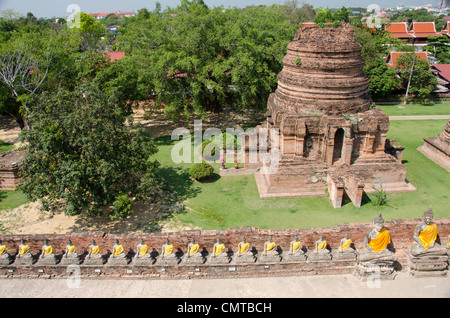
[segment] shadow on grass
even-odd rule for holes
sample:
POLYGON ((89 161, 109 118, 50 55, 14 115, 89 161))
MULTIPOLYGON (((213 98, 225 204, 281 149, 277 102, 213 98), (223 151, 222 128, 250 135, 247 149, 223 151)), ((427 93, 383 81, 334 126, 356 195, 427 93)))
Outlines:
POLYGON ((7 197, 7 193, 5 191, 1 190, 0 191, 0 202, 7 197))
POLYGON ((180 203, 187 199, 197 196, 201 189, 189 177, 188 169, 179 167, 163 166, 158 168, 158 174, 162 179, 160 186, 164 191, 147 202, 132 202, 133 212, 127 217, 120 221, 111 221, 109 217, 110 209, 105 209, 104 213, 98 217, 84 217, 80 218, 76 221, 76 225, 71 228, 72 232, 87 231, 103 231, 109 233, 123 233, 142 232, 147 233, 162 232, 162 227, 161 222, 168 219, 172 218, 175 213, 184 213, 184 208, 180 203))
MULTIPOLYGON (((363 192, 362 198, 361 201, 361 207, 372 202, 370 198, 366 193, 367 192, 363 192)), ((342 200, 342 206, 344 206, 348 204, 353 204, 350 198, 346 192, 344 191, 343 197, 342 200)))

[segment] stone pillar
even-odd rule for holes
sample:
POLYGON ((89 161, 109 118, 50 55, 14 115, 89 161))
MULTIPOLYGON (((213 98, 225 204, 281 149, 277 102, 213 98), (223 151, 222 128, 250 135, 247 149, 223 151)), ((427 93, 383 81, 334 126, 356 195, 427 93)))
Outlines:
POLYGON ((362 153, 363 155, 364 156, 369 155, 369 156, 374 153, 374 147, 375 135, 369 133, 368 132, 365 138, 365 142, 362 153))
POLYGON ((304 137, 305 136, 301 137, 296 136, 295 143, 295 155, 300 157, 304 157, 304 137))
POLYGON ((329 195, 334 208, 339 208, 342 206, 342 202, 344 191, 344 185, 341 181, 335 174, 334 172, 329 172, 327 175, 327 183, 329 195))
POLYGON ((342 151, 342 155, 343 163, 350 165, 351 163, 351 157, 353 149, 353 144, 354 138, 346 134, 344 138, 344 143, 342 151))

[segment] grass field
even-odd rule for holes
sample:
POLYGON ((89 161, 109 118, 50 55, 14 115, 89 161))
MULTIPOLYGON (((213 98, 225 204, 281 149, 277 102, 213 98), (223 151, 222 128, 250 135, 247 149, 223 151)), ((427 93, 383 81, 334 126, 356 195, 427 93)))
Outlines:
MULTIPOLYGON (((22 191, 0 191, 0 210, 14 208, 23 204, 27 203, 28 201, 22 191)), ((0 140, 0 153, 14 149, 15 146, 12 144, 10 144, 0 140)))
POLYGON ((12 144, 5 142, 1 140, 0 141, 0 153, 14 149, 15 146, 12 144))
MULTIPOLYGON (((223 229, 241 226, 254 226, 260 228, 280 229, 295 228, 327 227, 349 222, 370 222, 381 211, 385 219, 419 218, 431 203, 436 217, 449 217, 450 174, 415 149, 423 143, 423 136, 437 136, 444 128, 446 120, 417 120, 415 121, 393 121, 387 137, 397 139, 398 143, 406 147, 403 158, 405 165, 408 169, 407 178, 418 190, 417 192, 388 194, 388 206, 376 207, 371 204, 372 195, 368 195, 362 207, 356 209, 350 201, 341 208, 334 210, 328 197, 275 199, 260 199, 253 175, 216 177, 214 181, 206 183, 194 183, 189 180, 188 173, 189 164, 173 164, 170 156, 173 143, 168 136, 157 139, 160 151, 155 157, 163 166, 163 172, 166 178, 180 194, 186 195, 185 211, 176 217, 183 222, 190 223, 203 229, 223 229)), ((216 172, 220 165, 215 164, 216 172)))
POLYGON ((29 202, 26 198, 24 193, 23 192, 19 190, 13 191, 7 191, 3 190, 1 191, 0 192, 0 210, 11 209, 17 207, 21 205, 29 202))
POLYGON ((395 105, 377 105, 377 107, 383 110, 387 115, 392 116, 405 116, 428 115, 450 115, 450 103, 440 103, 436 104, 409 104, 405 105, 401 104, 395 105))

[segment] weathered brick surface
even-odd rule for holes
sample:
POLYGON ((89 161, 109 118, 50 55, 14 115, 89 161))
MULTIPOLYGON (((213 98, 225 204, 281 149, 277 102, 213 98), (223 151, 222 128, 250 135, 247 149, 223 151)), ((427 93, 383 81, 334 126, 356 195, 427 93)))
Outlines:
MULTIPOLYGON (((86 232, 82 233, 25 235, 1 235, 0 239, 6 244, 11 255, 15 255, 21 239, 25 240, 30 247, 33 254, 38 254, 46 238, 54 248, 56 256, 62 254, 69 238, 77 247, 79 254, 86 253, 93 238, 99 246, 103 255, 109 254, 117 238, 131 257, 134 253, 141 237, 154 253, 159 252, 167 237, 178 252, 185 252, 187 245, 192 237, 201 247, 201 252, 210 253, 212 248, 219 236, 230 252, 234 252, 240 240, 244 235, 255 253, 261 252, 269 236, 276 242, 281 253, 286 252, 294 235, 297 235, 307 249, 312 250, 317 239, 321 233, 331 249, 336 249, 340 241, 346 233, 352 239, 357 250, 362 249, 365 234, 371 227, 372 223, 347 223, 336 227, 322 228, 277 230, 261 229, 250 227, 242 227, 223 230, 197 230, 168 233, 118 234, 108 234, 101 232, 86 232)), ((242 277, 278 275, 305 275, 349 273, 353 270, 354 262, 333 260, 324 262, 287 263, 283 262, 267 265, 257 263, 248 265, 182 265, 165 267, 155 264, 147 267, 125 266, 95 266, 86 266, 81 263, 81 275, 88 277, 128 277, 163 278, 216 277, 242 277)), ((414 218, 406 220, 393 220, 385 224, 391 235, 393 245, 399 258, 400 269, 407 266, 406 251, 412 240, 414 229, 419 220, 414 218)), ((66 266, 17 266, 12 265, 0 267, 0 277, 66 277, 68 274, 66 266)), ((438 226, 443 245, 447 243, 447 237, 450 233, 450 218, 434 219, 438 226)))

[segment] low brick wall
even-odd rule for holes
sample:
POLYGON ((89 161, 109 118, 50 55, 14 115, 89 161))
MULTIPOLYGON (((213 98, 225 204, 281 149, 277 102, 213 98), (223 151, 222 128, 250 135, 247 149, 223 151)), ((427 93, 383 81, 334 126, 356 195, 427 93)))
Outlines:
MULTIPOLYGON (((0 235, 2 242, 7 245, 9 255, 15 255, 22 238, 31 248, 31 253, 35 255, 40 253, 44 240, 48 239, 53 248, 56 255, 62 255, 69 238, 76 247, 78 254, 82 255, 87 252, 92 239, 100 246, 100 250, 103 255, 109 255, 117 238, 129 256, 134 255, 138 243, 141 238, 154 253, 159 253, 167 237, 177 251, 181 253, 186 252, 187 246, 192 237, 199 244, 202 252, 210 253, 218 236, 230 252, 234 252, 243 235, 255 253, 261 252, 269 236, 276 242, 278 250, 283 254, 289 250, 289 245, 295 234, 308 250, 314 250, 315 241, 322 235, 331 250, 336 250, 341 239, 347 234, 354 243, 355 248, 359 250, 363 248, 365 233, 372 227, 372 223, 347 223, 340 226, 325 228, 275 230, 260 229, 252 227, 242 227, 223 230, 196 230, 166 233, 122 234, 108 234, 101 232, 93 232, 39 235, 0 235)), ((280 275, 301 274, 324 274, 347 273, 353 268, 354 262, 333 260, 322 262, 308 262, 299 264, 282 262, 275 264, 266 265, 257 263, 250 265, 185 265, 181 264, 170 267, 155 264, 146 268, 140 268, 132 266, 102 266, 85 266, 81 265, 83 273, 88 276, 130 276, 137 275, 162 278, 167 277, 193 277, 256 276, 272 275, 276 272, 280 275)), ((393 246, 398 256, 399 269, 407 267, 406 250, 413 241, 414 228, 420 220, 415 218, 406 220, 393 220, 384 224, 391 236, 393 246)), ((39 265, 27 266, 17 266, 12 265, 0 267, 0 276, 17 277, 37 274, 39 265)), ((450 218, 434 219, 438 227, 442 244, 446 244, 450 230, 450 218)), ((46 275, 50 277, 67 276, 66 268, 55 265, 39 269, 39 275, 46 275)))

